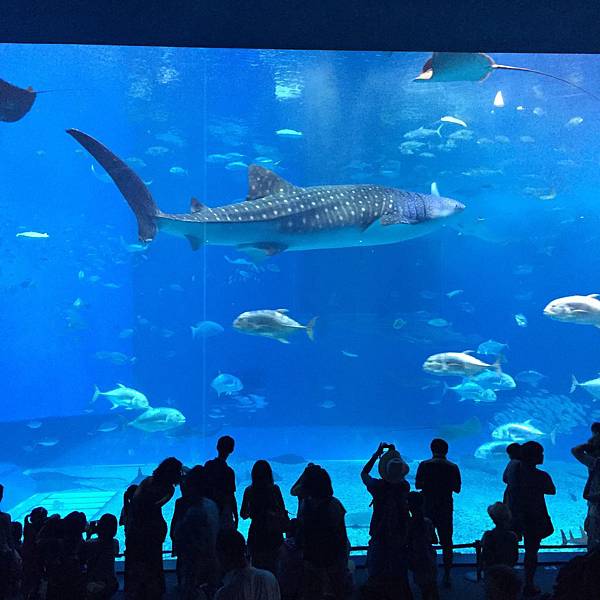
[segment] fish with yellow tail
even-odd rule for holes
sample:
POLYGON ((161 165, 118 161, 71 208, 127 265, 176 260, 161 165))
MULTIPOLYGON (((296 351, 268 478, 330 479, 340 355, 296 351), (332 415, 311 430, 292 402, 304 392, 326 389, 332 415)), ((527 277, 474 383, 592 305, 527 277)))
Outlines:
POLYGON ((435 354, 428 357, 423 364, 423 370, 430 373, 441 376, 451 376, 470 377, 486 371, 490 371, 501 372, 500 359, 492 364, 485 363, 472 355, 473 351, 469 350, 462 352, 448 352, 435 354))
POLYGON ((306 325, 302 325, 287 315, 288 309, 277 309, 275 310, 262 310, 248 311, 241 314, 234 320, 233 327, 240 332, 250 335, 254 335, 272 338, 282 343, 286 344, 290 343, 288 337, 299 330, 305 330, 310 340, 314 342, 314 328, 317 317, 312 318, 306 325))
POLYGON ((577 295, 559 298, 551 301, 543 310, 543 314, 555 320, 570 323, 584 325, 591 325, 600 328, 600 305, 599 294, 591 294, 585 296, 577 295))

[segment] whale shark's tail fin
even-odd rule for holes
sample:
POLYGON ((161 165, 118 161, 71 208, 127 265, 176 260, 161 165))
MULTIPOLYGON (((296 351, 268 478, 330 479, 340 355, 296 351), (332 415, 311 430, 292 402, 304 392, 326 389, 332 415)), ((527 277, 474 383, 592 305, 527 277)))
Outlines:
POLYGON ((137 174, 123 161, 97 140, 83 132, 75 129, 68 129, 67 133, 79 142, 107 172, 119 189, 133 211, 137 219, 139 240, 145 243, 149 242, 155 237, 156 229, 154 218, 159 212, 158 208, 145 184, 137 174))

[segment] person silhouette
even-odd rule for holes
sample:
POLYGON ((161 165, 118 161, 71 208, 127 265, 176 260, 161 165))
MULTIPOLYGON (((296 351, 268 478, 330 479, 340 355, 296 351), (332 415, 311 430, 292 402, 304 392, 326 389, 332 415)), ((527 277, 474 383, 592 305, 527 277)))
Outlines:
POLYGON ((594 422, 591 428, 592 436, 587 443, 576 446, 571 451, 574 457, 588 468, 588 478, 585 485, 583 493, 583 498, 588 502, 588 510, 585 522, 585 530, 587 534, 587 539, 588 551, 591 552, 600 549, 600 422, 594 422))
POLYGON ((326 470, 314 465, 302 482, 304 498, 298 520, 298 541, 303 553, 304 563, 301 598, 305 600, 321 600, 328 587, 333 600, 342 600, 347 596, 349 546, 345 522, 345 508, 334 495, 330 476, 326 470))
POLYGON ((505 565, 509 567, 514 567, 518 559, 518 537, 510 528, 512 517, 509 509, 505 503, 497 502, 488 507, 487 511, 495 526, 494 529, 486 531, 483 535, 481 541, 482 553, 481 558, 484 570, 496 565, 505 565))
POLYGON ((226 573, 223 585, 216 593, 214 600, 280 600, 281 596, 277 580, 271 572, 250 566, 247 557, 247 548, 243 535, 237 531, 230 529, 219 534, 218 549, 221 562, 226 573))
POLYGON ((220 519, 220 530, 237 529, 238 525, 238 512, 237 503, 235 495, 236 490, 235 475, 234 471, 227 463, 228 458, 233 452, 235 448, 235 442, 233 438, 227 435, 219 438, 216 448, 217 450, 217 457, 206 462, 204 466, 206 475, 211 491, 211 497, 219 509, 220 519))
POLYGON ((361 470, 361 478, 372 498, 373 511, 369 531, 370 537, 367 555, 367 566, 369 577, 367 587, 372 590, 372 594, 380 593, 395 598, 412 598, 408 581, 408 559, 406 550, 408 521, 408 505, 407 500, 410 487, 405 477, 409 470, 408 466, 392 444, 381 442, 375 452, 361 470), (380 478, 373 478, 370 473, 378 459, 380 478))
POLYGON ((266 569, 277 575, 277 567, 279 552, 283 543, 283 535, 288 523, 287 513, 282 495, 279 487, 274 483, 272 470, 270 464, 264 460, 259 460, 254 465, 251 472, 252 484, 245 489, 240 513, 241 519, 251 519, 248 535, 248 548, 250 552, 252 565, 261 569, 266 569))
POLYGON ((448 444, 444 439, 434 438, 430 445, 432 458, 421 462, 418 467, 415 480, 415 488, 423 491, 425 514, 432 522, 436 530, 442 548, 444 568, 444 585, 448 588, 451 584, 451 569, 453 561, 453 493, 461 493, 461 478, 460 471, 457 465, 446 458, 449 449, 448 444))
POLYGON ((511 509, 513 502, 514 489, 516 485, 515 477, 520 463, 519 463, 521 456, 521 445, 515 442, 510 444, 506 447, 506 451, 509 461, 503 473, 503 481, 506 485, 505 491, 503 497, 503 502, 511 509))
POLYGON ((119 551, 119 543, 115 538, 118 527, 118 521, 115 515, 107 513, 102 515, 98 521, 89 525, 86 534, 87 538, 82 549, 82 555, 86 568, 86 600, 107 600, 113 597, 118 589, 118 581, 115 572, 115 558, 119 551))
POLYGON ((173 496, 182 476, 182 462, 171 456, 160 463, 151 476, 147 477, 139 484, 132 497, 127 511, 125 533, 125 597, 129 599, 142 600, 156 600, 161 598, 165 591, 165 584, 163 568, 162 549, 168 530, 167 524, 162 514, 162 508, 173 496))
POLYGON ((437 580, 437 561, 436 552, 433 546, 438 540, 432 522, 424 514, 424 503, 423 494, 419 492, 409 492, 408 497, 410 516, 408 530, 408 541, 409 567, 413 574, 414 581, 420 590, 422 600, 439 600, 439 595, 437 580))
POLYGON ((39 593, 42 577, 42 569, 40 551, 38 540, 39 533, 47 521, 48 515, 47 510, 43 507, 36 507, 25 517, 23 537, 23 547, 22 551, 23 567, 23 576, 22 591, 23 595, 26 600, 37 600, 39 597, 39 593))
POLYGON ((522 534, 525 548, 524 566, 525 576, 524 596, 529 597, 539 595, 539 590, 534 583, 535 573, 537 566, 537 557, 541 541, 553 533, 554 529, 546 506, 545 495, 556 495, 556 488, 549 474, 536 467, 544 463, 544 450, 542 445, 534 441, 529 441, 521 445, 521 459, 515 478, 516 484, 514 505, 515 513, 513 523, 519 529, 516 533, 522 534))
POLYGON ((210 491, 204 467, 197 465, 190 470, 185 478, 185 503, 181 504, 178 518, 173 520, 171 532, 173 543, 177 549, 177 554, 180 596, 184 600, 203 598, 202 591, 209 597, 213 596, 219 577, 219 568, 216 550, 217 538, 219 530, 219 513, 216 503, 209 497, 210 491))
MULTIPOLYGON (((0 511, 0 598, 8 597, 10 591, 19 585, 21 577, 21 558, 16 549, 13 533, 13 525, 10 514, 0 511)), ((0 502, 2 501, 4 492, 4 486, 0 483, 0 502)))

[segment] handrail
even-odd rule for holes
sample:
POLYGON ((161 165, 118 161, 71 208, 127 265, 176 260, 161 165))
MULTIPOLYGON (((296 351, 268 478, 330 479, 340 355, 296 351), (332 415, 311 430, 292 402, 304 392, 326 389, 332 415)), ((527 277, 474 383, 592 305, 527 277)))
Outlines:
MULTIPOLYGON (((540 545, 540 550, 547 549, 560 549, 566 551, 577 549, 587 549, 587 545, 583 544, 571 544, 567 545, 540 545)), ((481 544, 479 540, 470 543, 452 544, 451 549, 458 549, 473 548, 476 550, 476 554, 479 555, 481 548, 481 544)), ((350 553, 363 552, 367 551, 369 547, 367 546, 352 546, 350 549, 350 553)), ((432 545, 434 550, 441 550, 444 548, 439 544, 432 545)), ((171 554, 172 550, 162 550, 163 555, 171 554)), ((116 555, 117 559, 125 556, 124 552, 116 555)), ((526 547, 522 544, 518 544, 518 549, 523 549, 526 547)))
MULTIPOLYGON (((481 557, 482 553, 482 549, 480 539, 470 543, 452 544, 451 549, 458 549, 475 548, 475 553, 476 581, 480 582, 482 578, 483 568, 481 557)), ((547 549, 547 550, 556 549, 567 551, 581 549, 587 549, 587 545, 581 544, 557 545, 550 544, 548 545, 540 545, 540 550, 547 549)), ((368 546, 352 546, 349 553, 364 552, 368 550, 368 546)), ((172 554, 172 550, 162 550, 163 556, 172 554)), ((437 544, 431 546, 436 550, 443 550, 441 545, 437 544)), ((122 558, 126 555, 123 553, 118 553, 116 558, 122 558)), ((524 550, 524 545, 519 543, 518 548, 524 550)), ((540 563, 538 564, 555 564, 553 563, 540 563)))
MULTIPOLYGON (((565 550, 574 549, 587 549, 587 545, 583 544, 570 544, 566 545, 540 545, 540 550, 545 549, 561 549, 565 550)), ((480 541, 479 540, 469 543, 454 544, 450 547, 454 549, 475 548, 480 547, 480 541)), ((368 551, 368 546, 352 546, 349 552, 368 551)), ((436 550, 441 550, 444 548, 439 544, 435 544, 431 546, 436 550)), ((519 549, 523 549, 526 547, 522 544, 518 544, 519 549)))

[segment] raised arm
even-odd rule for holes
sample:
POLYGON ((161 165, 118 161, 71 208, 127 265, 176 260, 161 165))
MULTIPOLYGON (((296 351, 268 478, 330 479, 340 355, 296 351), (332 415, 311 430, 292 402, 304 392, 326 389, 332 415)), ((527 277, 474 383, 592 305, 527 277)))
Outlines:
POLYGON ((597 459, 588 453, 589 445, 586 443, 574 447, 571 450, 572 455, 581 463, 589 468, 593 467, 597 459))
POLYGON ((388 444, 382 441, 375 452, 367 462, 364 466, 361 472, 361 478, 364 484, 367 485, 370 479, 370 473, 378 459, 382 456, 383 453, 386 448, 393 449, 393 445, 388 444))

